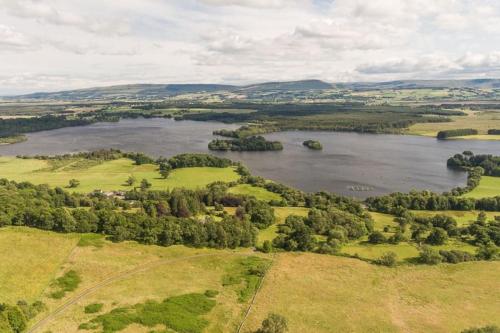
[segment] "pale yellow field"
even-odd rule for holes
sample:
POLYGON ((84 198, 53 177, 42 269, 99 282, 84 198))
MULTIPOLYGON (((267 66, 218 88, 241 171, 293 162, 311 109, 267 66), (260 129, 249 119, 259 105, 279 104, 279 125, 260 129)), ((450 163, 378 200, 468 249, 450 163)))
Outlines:
POLYGON ((24 228, 0 228, 0 302, 14 303, 21 299, 32 302, 38 299, 68 256, 75 248, 80 236, 59 234, 32 229, 24 228))
MULTIPOLYGON (((446 130, 466 128, 471 128, 479 130, 479 135, 469 136, 463 137, 465 139, 492 140, 500 140, 500 135, 487 135, 488 129, 500 129, 500 111, 468 111, 468 116, 457 116, 449 117, 454 120, 453 122, 435 123, 419 123, 411 126, 407 133, 412 134, 435 137, 439 131, 446 130)), ((454 139, 460 139, 461 137, 453 138, 454 139)))
POLYGON ((243 330, 255 330, 270 311, 284 315, 289 321, 290 333, 313 332, 317 333, 344 332, 401 332, 424 333, 459 332, 465 328, 495 324, 500 324, 498 313, 500 306, 500 262, 474 262, 455 265, 423 266, 403 266, 394 269, 376 266, 357 260, 332 256, 311 254, 279 254, 266 278, 243 330))

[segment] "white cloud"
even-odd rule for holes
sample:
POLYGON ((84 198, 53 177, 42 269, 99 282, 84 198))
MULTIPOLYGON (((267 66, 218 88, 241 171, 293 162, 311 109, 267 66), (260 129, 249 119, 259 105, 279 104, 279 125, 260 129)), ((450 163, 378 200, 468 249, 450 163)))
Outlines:
POLYGON ((4 25, 0 24, 0 51, 21 51, 26 50, 30 48, 30 43, 27 37, 21 33, 16 31, 11 27, 4 25))
POLYGON ((353 81, 410 78, 447 78, 499 76, 500 28, 500 3, 481 0, 189 0, 128 0, 112 1, 92 0, 78 1, 56 0, 0 0, 0 72, 3 78, 0 82, 0 94, 9 89, 18 91, 55 90, 96 85, 141 82, 215 82, 242 83, 271 80, 315 78, 333 81, 353 81))
POLYGON ((115 18, 111 19, 99 19, 89 16, 83 16, 75 12, 58 9, 47 1, 41 0, 0 0, 3 10, 16 17, 27 19, 33 19, 44 23, 62 26, 74 27, 90 33, 101 34, 121 35, 127 33, 129 28, 126 22, 115 18))

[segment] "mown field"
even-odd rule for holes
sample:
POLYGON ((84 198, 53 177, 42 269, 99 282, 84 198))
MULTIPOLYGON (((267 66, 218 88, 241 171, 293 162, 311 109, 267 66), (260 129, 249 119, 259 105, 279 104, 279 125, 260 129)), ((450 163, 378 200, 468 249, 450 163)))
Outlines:
POLYGON ((453 122, 435 123, 419 123, 411 126, 407 132, 409 134, 428 136, 435 137, 439 131, 445 130, 470 128, 479 130, 479 134, 470 136, 452 138, 455 139, 469 139, 492 140, 500 140, 500 135, 487 135, 487 131, 490 129, 495 129, 500 128, 500 111, 468 111, 466 116, 452 116, 453 122))
POLYGON ((483 176, 481 179, 480 184, 470 192, 466 193, 464 197, 476 198, 480 198, 500 196, 500 177, 496 177, 483 176))
MULTIPOLYGON (((260 254, 249 250, 216 250, 187 248, 182 246, 164 247, 141 245, 134 242, 112 243, 99 237, 84 235, 66 235, 18 227, 0 228, 0 268, 0 294, 3 300, 14 302, 20 299, 32 300, 41 299, 47 306, 47 310, 37 316, 31 323, 36 332, 86 332, 77 328, 103 315, 111 321, 119 318, 112 310, 128 308, 132 305, 178 297, 179 301, 191 293, 202 294, 207 290, 217 291, 212 308, 199 318, 188 314, 183 320, 188 324, 205 323, 200 332, 235 332, 242 319, 257 285, 255 280, 246 278, 248 263, 254 260, 274 260, 241 331, 255 330, 270 311, 287 316, 291 333, 304 332, 458 332, 467 327, 500 323, 500 319, 495 314, 500 306, 500 262, 477 262, 454 265, 424 266, 404 265, 393 269, 372 265, 359 260, 325 255, 284 253, 273 255, 260 254), (70 271, 75 271, 81 279, 75 290, 68 292, 59 300, 50 297, 56 287, 53 281, 70 271), (86 307, 100 309, 95 313, 86 313, 86 307), (228 283, 237 277, 240 282, 228 283)), ((121 332, 149 332, 153 329, 164 330, 163 324, 150 327, 130 322, 121 332)), ((168 313, 178 308, 166 309, 167 318, 174 314, 168 313)), ((87 332, 102 332, 101 327, 87 332)))
POLYGON ((147 179, 152 185, 151 189, 156 190, 180 187, 192 189, 205 186, 212 182, 219 181, 229 182, 238 180, 239 176, 233 168, 187 168, 173 170, 167 179, 163 179, 158 171, 158 167, 152 164, 136 165, 130 159, 121 159, 99 163, 93 161, 78 159, 67 161, 61 164, 38 159, 21 159, 9 157, 0 157, 0 174, 2 178, 18 181, 27 181, 36 184, 47 184, 51 186, 67 187, 70 179, 77 179, 81 183, 77 188, 68 189, 77 192, 91 192, 97 189, 105 191, 118 190, 130 190, 134 187, 124 184, 131 175, 137 179, 135 186, 139 186, 141 179, 147 179))

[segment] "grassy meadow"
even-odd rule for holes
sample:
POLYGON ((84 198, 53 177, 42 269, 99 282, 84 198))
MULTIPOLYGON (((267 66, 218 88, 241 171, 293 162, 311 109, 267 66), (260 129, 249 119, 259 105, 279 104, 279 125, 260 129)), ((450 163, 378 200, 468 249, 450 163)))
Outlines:
MULTIPOLYGON (((82 235, 71 234, 65 235, 21 227, 9 227, 0 229, 0 293, 3 301, 14 303, 21 299, 30 301, 41 300, 47 305, 47 310, 34 319, 30 324, 34 325, 63 305, 64 310, 37 327, 37 332, 77 332, 80 324, 88 322, 99 315, 120 307, 124 307, 152 300, 160 302, 167 298, 213 290, 217 292, 215 297, 216 305, 203 317, 208 321, 207 332, 234 332, 249 299, 241 300, 242 291, 252 296, 255 285, 247 285, 245 278, 247 271, 245 261, 262 256, 249 250, 224 250, 194 249, 181 246, 163 247, 138 244, 134 242, 113 243, 102 239, 98 243, 78 242, 82 235), (57 289, 56 280, 71 271, 75 271, 81 281, 77 286, 76 290, 67 292, 59 299, 52 297, 53 291, 57 289), (85 312, 85 307, 95 304, 103 304, 98 313, 85 312), (224 286, 223 281, 228 277, 235 276, 241 277, 235 283, 224 286)), ((150 332, 144 326, 133 325, 123 332, 150 332)))
POLYGON ((243 330, 255 330, 269 312, 276 312, 288 318, 290 333, 309 332, 420 332, 424 333, 457 332, 472 326, 500 325, 500 318, 497 314, 500 307, 500 262, 473 262, 454 265, 424 266, 403 266, 393 269, 376 266, 354 259, 312 254, 294 254, 289 253, 278 255, 271 269, 268 273, 243 330))
MULTIPOLYGON (((255 279, 246 276, 249 264, 269 261, 271 256, 242 249, 231 250, 194 249, 181 246, 163 247, 138 244, 134 242, 113 243, 101 238, 89 239, 87 235, 64 235, 20 227, 8 227, 0 230, 0 244, 10 247, 8 251, 0 251, 1 278, 0 293, 8 301, 41 299, 47 306, 47 310, 37 316, 30 324, 36 328, 35 332, 81 332, 79 325, 118 319, 112 310, 129 308, 136 305, 143 316, 148 316, 146 304, 152 309, 162 303, 187 301, 210 302, 210 306, 200 309, 201 317, 186 313, 181 323, 195 327, 192 332, 234 332, 241 321, 257 285, 255 279), (76 289, 66 293, 62 299, 55 299, 50 296, 55 287, 54 281, 71 271, 76 272, 81 280, 76 289), (202 296, 207 290, 211 291, 212 302, 202 296)), ((303 332, 458 332, 467 327, 500 323, 500 319, 495 314, 500 306, 500 262, 472 262, 453 265, 424 266, 404 265, 392 269, 373 265, 354 259, 306 253, 277 253, 243 327, 242 333, 256 329, 269 311, 284 315, 289 321, 290 333, 303 332)), ((151 332, 152 328, 131 321, 121 332, 151 332)), ((163 321, 175 320, 176 306, 158 307, 168 317, 163 321)), ((156 325, 153 329, 164 329, 162 325, 156 325)))
POLYGON ((470 192, 466 193, 464 197, 476 198, 480 198, 500 196, 500 177, 482 176, 480 182, 480 184, 470 192))
POLYGON ((487 131, 490 129, 496 129, 500 128, 500 111, 467 111, 467 116, 455 116, 449 117, 453 120, 452 122, 430 123, 418 123, 410 127, 407 133, 411 134, 435 137, 439 131, 466 128, 471 128, 479 130, 479 134, 470 136, 452 138, 455 139, 467 139, 490 140, 500 140, 500 135, 487 135, 487 131))
POLYGON ((2 178, 18 181, 27 181, 36 184, 47 184, 51 186, 67 187, 70 179, 76 179, 80 181, 79 187, 68 190, 79 192, 91 192, 97 188, 104 191, 119 190, 129 190, 133 188, 124 184, 130 176, 136 177, 137 183, 133 186, 139 186, 141 179, 147 179, 152 185, 153 190, 181 187, 192 189, 205 186, 212 182, 219 181, 229 182, 238 180, 239 176, 233 168, 186 168, 173 170, 167 179, 163 179, 160 175, 157 166, 151 164, 135 165, 133 161, 128 159, 119 159, 101 163, 80 159, 66 161, 62 165, 44 160, 30 159, 21 159, 9 157, 0 157, 0 174, 2 178))

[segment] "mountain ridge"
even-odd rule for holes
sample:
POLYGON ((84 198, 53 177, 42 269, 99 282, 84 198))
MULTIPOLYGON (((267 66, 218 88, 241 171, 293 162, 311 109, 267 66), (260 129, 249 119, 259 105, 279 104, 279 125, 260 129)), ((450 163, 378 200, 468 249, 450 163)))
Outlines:
POLYGON ((195 93, 210 93, 225 92, 248 93, 262 92, 305 91, 336 89, 365 90, 404 89, 445 88, 499 89, 500 89, 500 79, 472 79, 468 80, 402 80, 375 82, 348 82, 330 83, 320 80, 274 81, 245 85, 207 84, 132 84, 95 87, 72 90, 65 90, 53 92, 43 92, 3 97, 9 100, 62 100, 119 99, 133 98, 146 99, 175 97, 179 95, 195 93))

